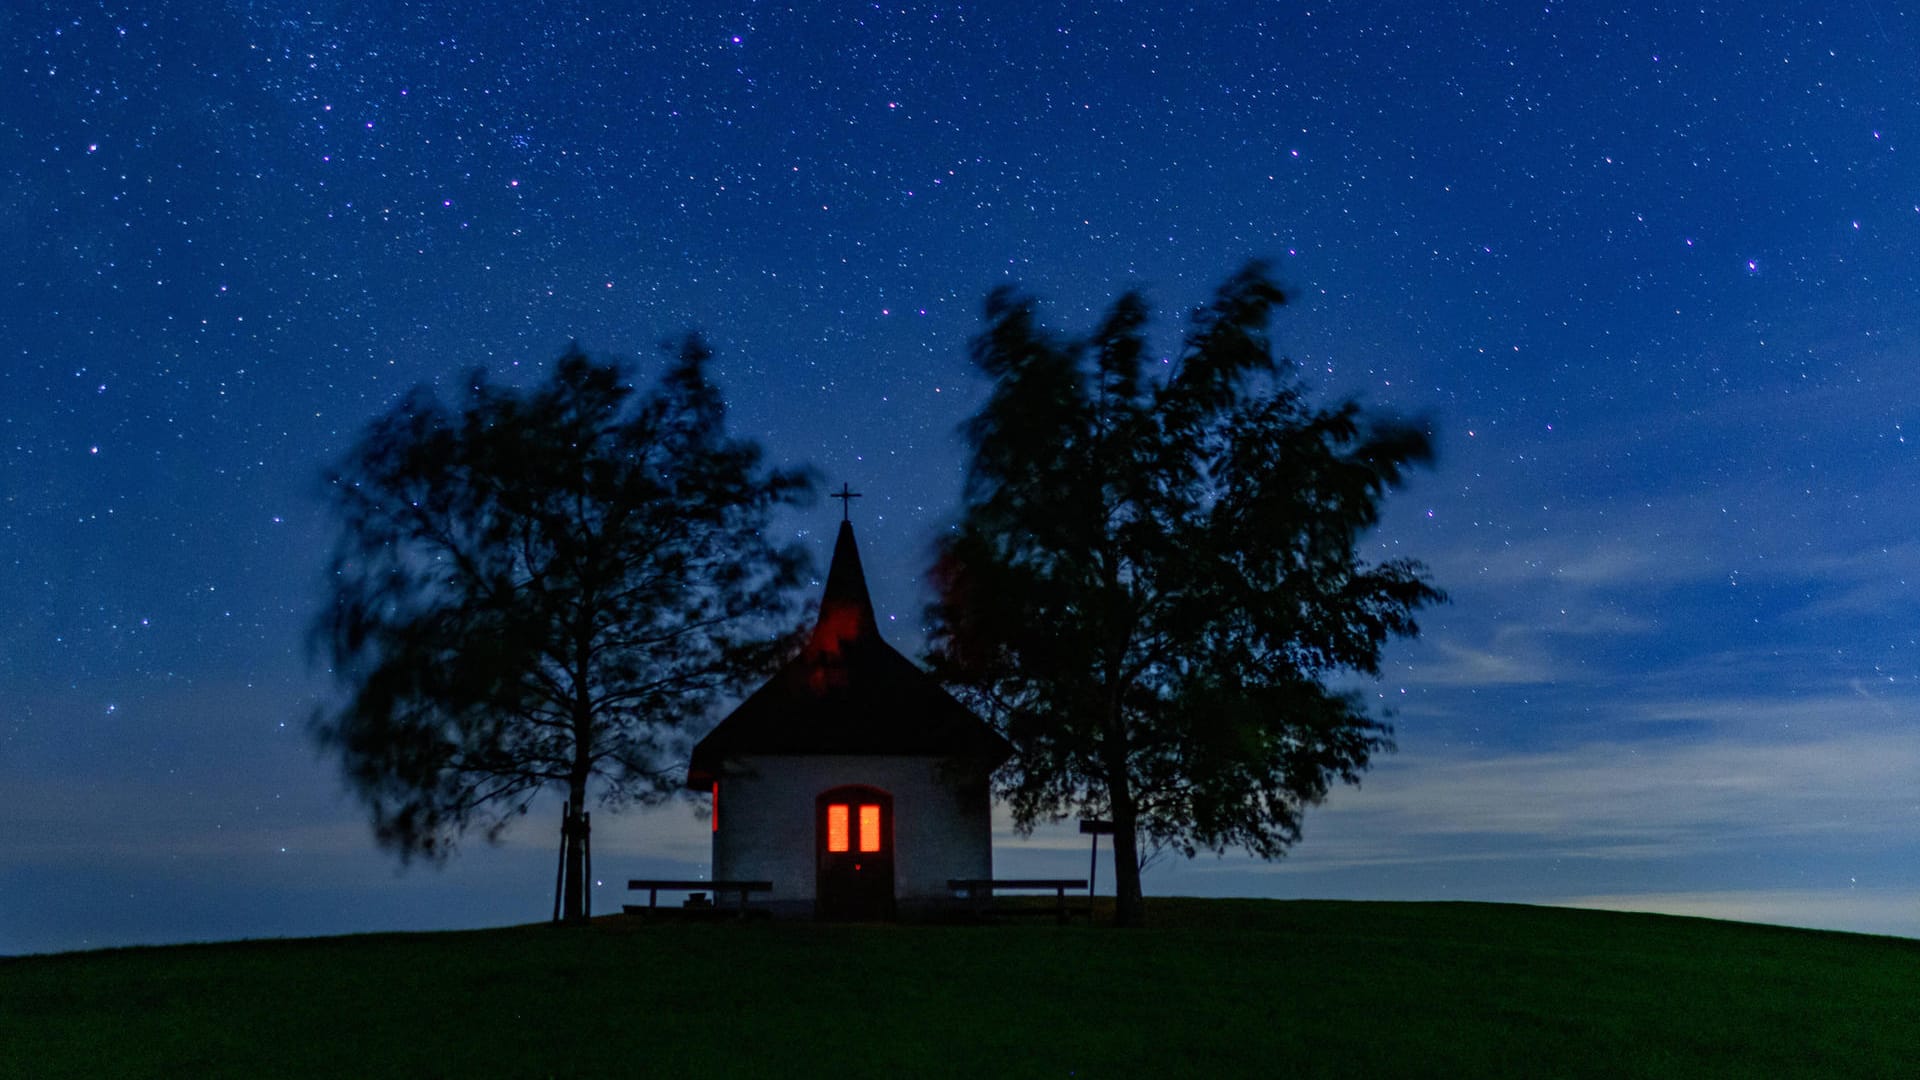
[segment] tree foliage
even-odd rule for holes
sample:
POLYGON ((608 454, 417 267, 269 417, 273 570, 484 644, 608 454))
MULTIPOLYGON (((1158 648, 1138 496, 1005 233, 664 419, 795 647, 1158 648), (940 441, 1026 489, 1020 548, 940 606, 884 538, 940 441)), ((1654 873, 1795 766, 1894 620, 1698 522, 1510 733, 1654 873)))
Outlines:
POLYGON ((1417 633, 1414 612, 1443 598, 1416 561, 1366 562, 1356 546, 1410 466, 1431 459, 1428 435, 1407 423, 1366 416, 1355 401, 1313 405, 1292 365, 1274 357, 1267 324, 1284 297, 1264 264, 1253 263, 1221 286, 1210 306, 1196 312, 1171 363, 1152 362, 1145 333, 1149 309, 1137 293, 1122 295, 1087 339, 1068 340, 1039 326, 1032 299, 1005 288, 991 295, 972 357, 993 383, 989 400, 963 430, 972 452, 962 516, 936 555, 929 659, 943 680, 999 724, 1017 751, 996 782, 1021 828, 1073 814, 1114 820, 1122 922, 1141 920, 1139 865, 1152 852, 1242 849, 1271 860, 1299 839, 1302 812, 1339 780, 1354 784, 1375 753, 1391 749, 1391 730, 1338 682, 1355 673, 1374 675, 1387 640, 1417 633))
POLYGON ((770 541, 766 526, 775 508, 810 497, 814 480, 808 472, 767 469, 758 445, 726 435, 722 398, 705 373, 710 350, 689 337, 656 385, 642 393, 625 365, 592 361, 575 347, 559 358, 546 381, 526 391, 499 385, 474 372, 456 409, 423 386, 374 422, 328 476, 325 491, 340 524, 326 604, 313 629, 344 693, 337 707, 317 718, 315 730, 370 810, 377 838, 403 858, 445 858, 458 836, 474 829, 493 841, 543 788, 561 789, 569 796, 567 911, 581 909, 579 813, 590 791, 611 804, 659 801, 677 789, 686 722, 701 718, 715 698, 774 660, 793 621, 804 550, 770 541))

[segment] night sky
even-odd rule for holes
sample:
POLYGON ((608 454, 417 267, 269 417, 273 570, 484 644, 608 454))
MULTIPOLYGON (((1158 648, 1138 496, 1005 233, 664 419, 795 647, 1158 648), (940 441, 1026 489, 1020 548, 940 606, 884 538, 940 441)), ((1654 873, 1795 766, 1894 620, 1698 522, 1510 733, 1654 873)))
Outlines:
MULTIPOLYGON (((928 547, 956 511, 965 458, 955 429, 985 396, 965 354, 988 290, 1015 281, 1047 300, 1052 324, 1079 333, 1125 287, 1148 292, 1169 355, 1186 311, 1250 256, 1271 256, 1293 294, 1275 336, 1320 390, 1432 422, 1440 460, 1394 497, 1370 554, 1423 558, 1452 597, 1364 688, 1393 713, 1401 750, 1315 812, 1288 860, 1168 859, 1148 871, 1148 894, 1503 900, 1661 910, 1920 936, 1920 508, 1920 16, 1893 3, 1688 6, 1067 3, 707 5, 303 4, 7 4, 0 28, 0 954, 116 944, 532 921, 549 912, 559 805, 543 805, 496 849, 475 838, 446 868, 397 869, 305 729, 330 684, 305 649, 331 535, 318 478, 367 421, 421 381, 451 391, 476 364, 507 382, 535 379, 567 343, 656 365, 658 341, 695 328, 711 337, 735 430, 866 494, 852 509, 883 629, 903 651, 918 651, 928 547)), ((627 877, 702 874, 709 834, 687 804, 595 820, 596 910, 614 910, 627 877)), ((1002 875, 1085 873, 1086 849, 1068 827, 997 845, 1002 875)), ((824 572, 839 505, 793 517, 824 572)))

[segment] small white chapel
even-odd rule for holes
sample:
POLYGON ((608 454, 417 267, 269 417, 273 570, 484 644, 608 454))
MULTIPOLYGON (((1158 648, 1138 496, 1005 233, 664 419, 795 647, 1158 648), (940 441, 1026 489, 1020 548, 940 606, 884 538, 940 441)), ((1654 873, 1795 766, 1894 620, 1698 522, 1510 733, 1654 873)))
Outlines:
POLYGON ((872 920, 951 904, 950 880, 992 877, 989 775, 1012 753, 1004 739, 881 638, 851 525, 842 520, 814 627, 801 651, 694 746, 686 784, 712 795, 712 878, 716 881, 771 882, 763 906, 777 916, 872 920))

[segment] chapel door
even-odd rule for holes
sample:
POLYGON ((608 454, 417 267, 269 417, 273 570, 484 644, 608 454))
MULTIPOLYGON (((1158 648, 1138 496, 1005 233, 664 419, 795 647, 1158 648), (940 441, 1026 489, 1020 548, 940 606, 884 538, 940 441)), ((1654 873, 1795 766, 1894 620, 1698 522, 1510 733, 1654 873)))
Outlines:
POLYGON ((816 838, 817 862, 816 917, 829 920, 887 920, 894 915, 893 830, 893 797, 878 789, 859 785, 832 789, 816 799, 816 838))

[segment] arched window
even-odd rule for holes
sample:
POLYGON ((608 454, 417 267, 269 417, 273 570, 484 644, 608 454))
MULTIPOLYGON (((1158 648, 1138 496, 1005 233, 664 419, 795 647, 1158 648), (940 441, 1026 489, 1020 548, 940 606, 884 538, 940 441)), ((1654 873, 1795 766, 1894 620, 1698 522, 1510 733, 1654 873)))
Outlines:
POLYGON ((882 851, 883 811, 879 802, 844 803, 829 802, 826 809, 826 846, 829 853, 844 853, 854 849, 861 853, 878 853, 882 851), (857 820, 857 833, 852 827, 857 820))

